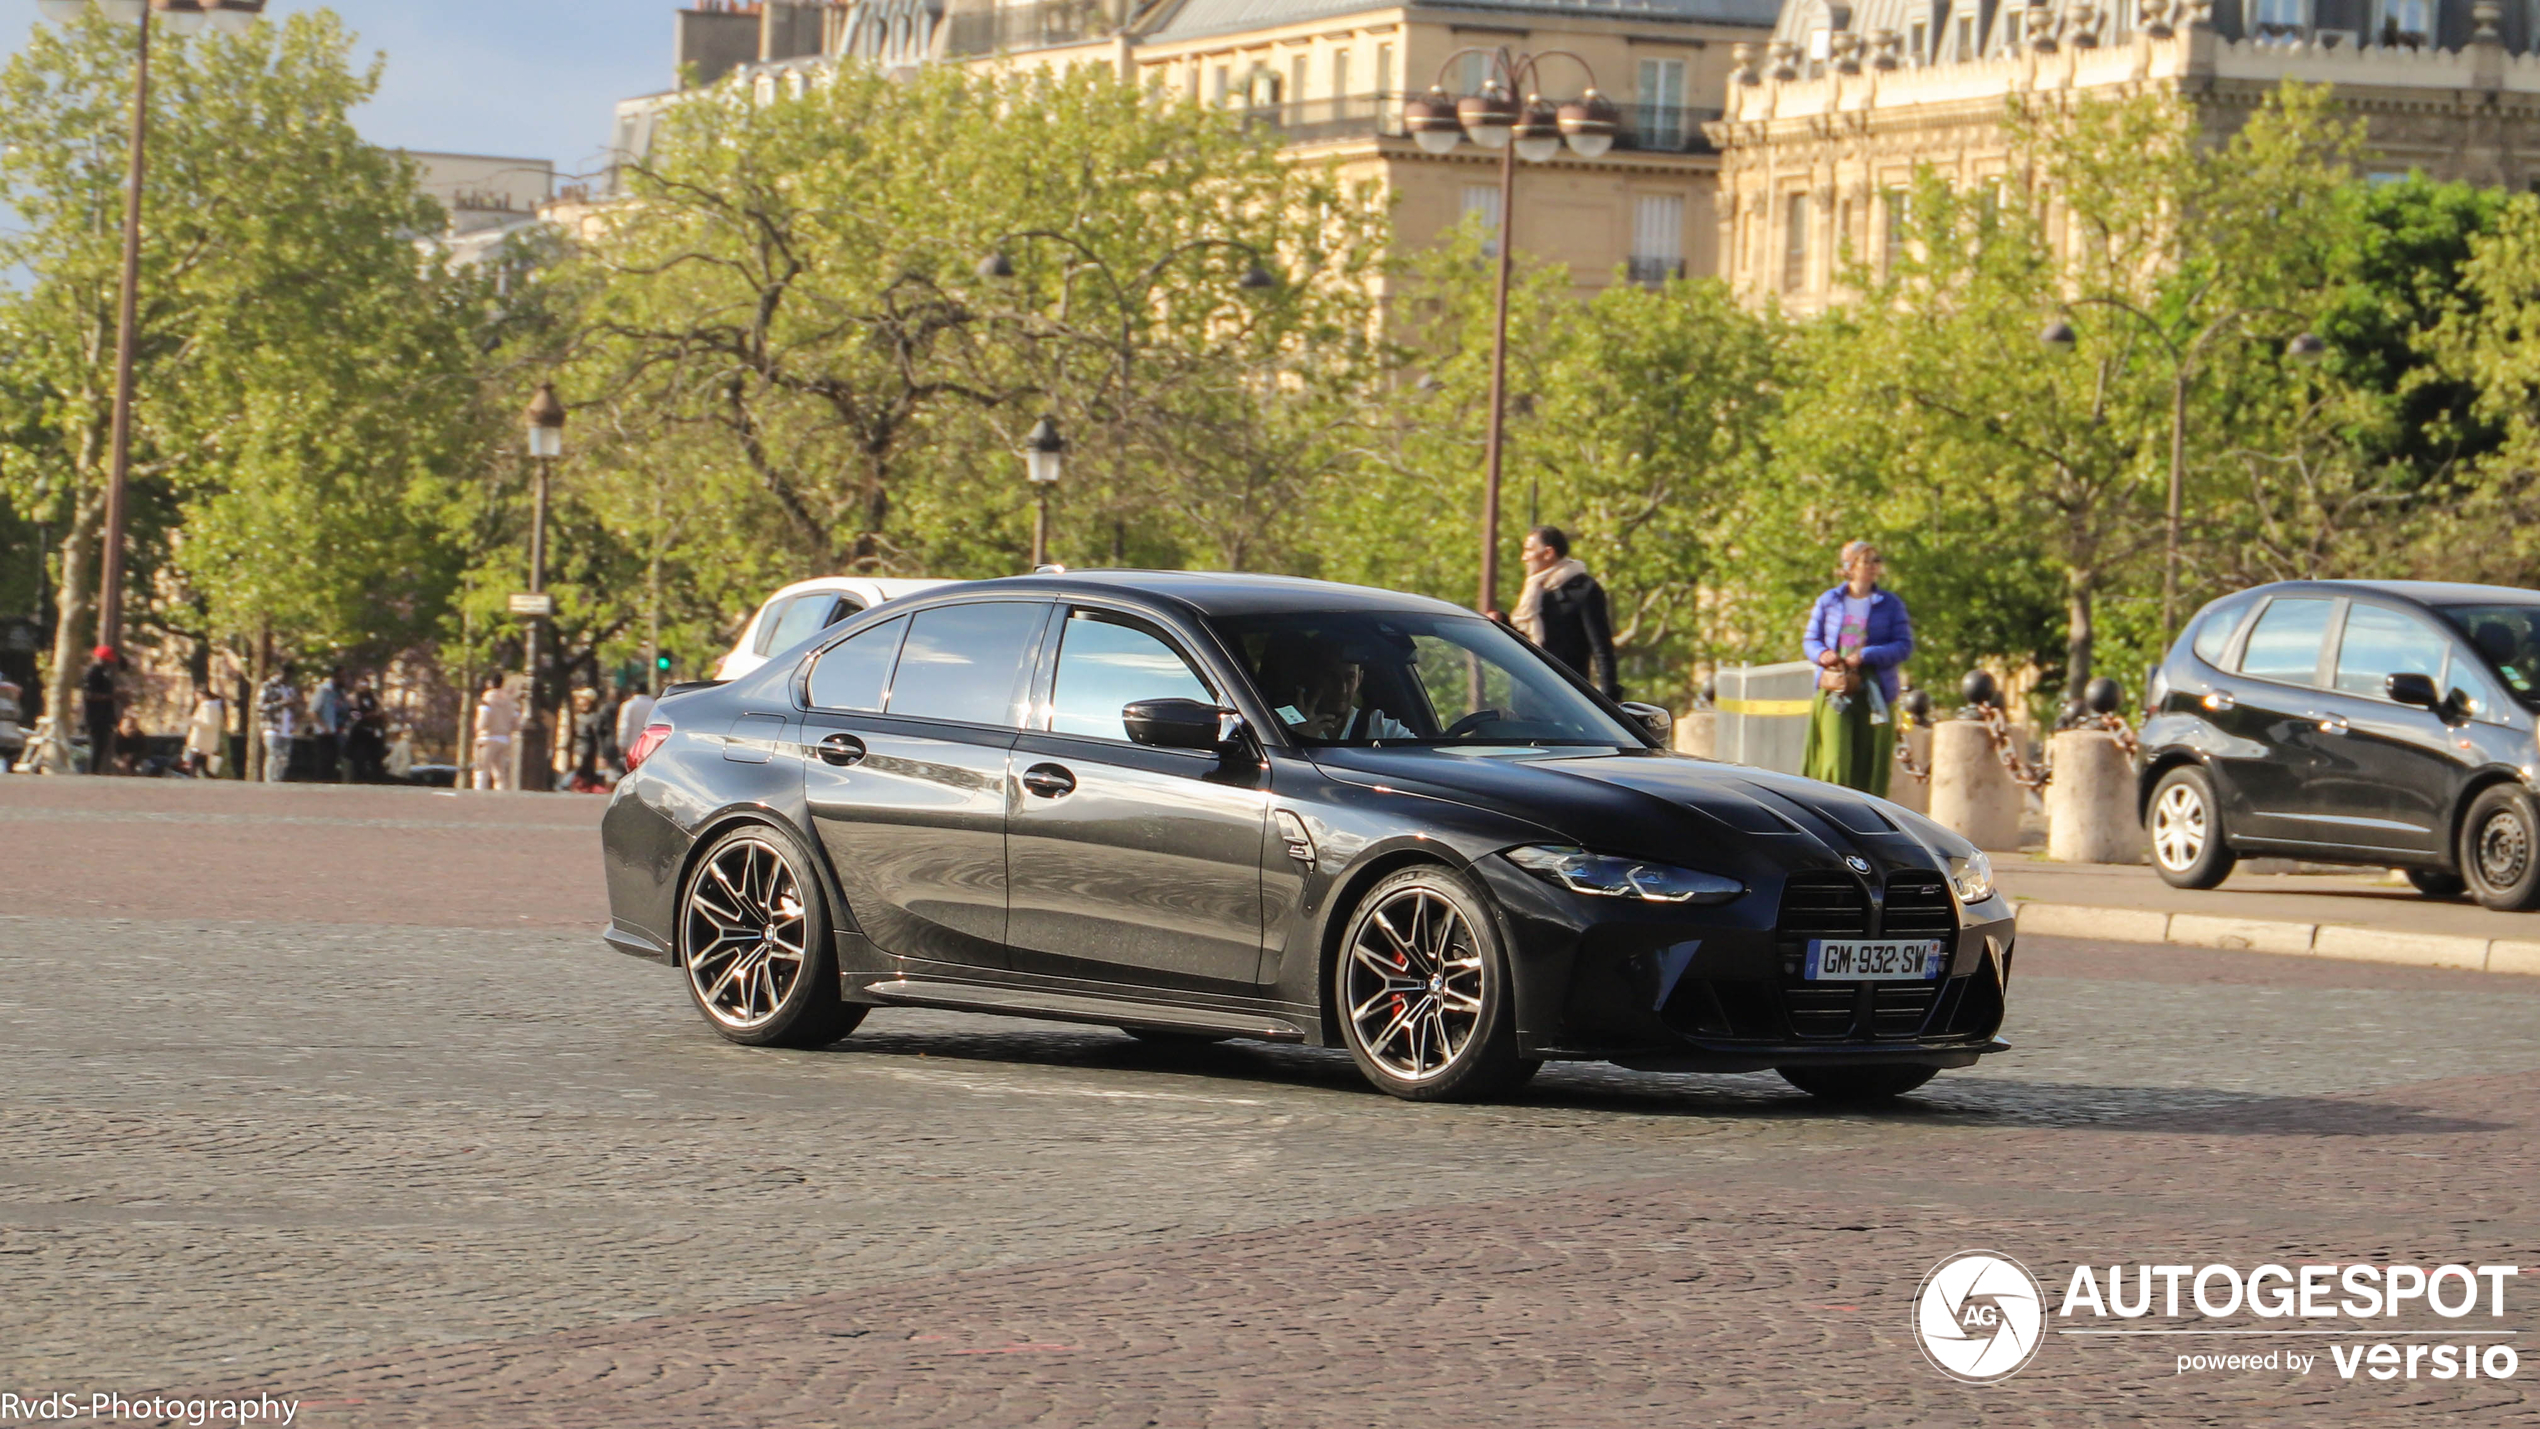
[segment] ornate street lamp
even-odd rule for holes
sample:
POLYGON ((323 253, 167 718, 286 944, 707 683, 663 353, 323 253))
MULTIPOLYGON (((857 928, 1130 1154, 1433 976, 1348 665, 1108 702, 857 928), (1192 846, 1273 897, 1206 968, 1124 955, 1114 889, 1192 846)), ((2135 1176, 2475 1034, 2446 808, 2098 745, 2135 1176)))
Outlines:
POLYGON ((545 591, 547 518, 553 464, 564 455, 563 433, 567 415, 550 382, 541 383, 525 413, 526 450, 533 463, 533 507, 529 558, 530 600, 524 603, 528 624, 526 660, 530 698, 513 751, 517 774, 512 787, 543 790, 552 786, 551 740, 545 734, 547 637, 553 606, 545 591))
POLYGON ((1061 479, 1063 460, 1067 445, 1053 416, 1044 414, 1027 434, 1023 450, 1026 463, 1026 478, 1036 491, 1036 512, 1032 548, 1031 564, 1036 570, 1047 562, 1050 493, 1061 479))
MULTIPOLYGON (((53 24, 73 23, 93 5, 113 22, 133 24, 136 30, 133 95, 125 197, 109 475, 100 565, 97 643, 122 649, 122 595, 126 493, 130 462, 143 186, 146 174, 152 4, 147 0, 38 0, 39 15, 53 24)), ((247 30, 266 6, 262 0, 156 0, 161 20, 172 33, 182 36, 199 33, 208 23, 229 34, 247 30)))
POLYGON ((1500 153, 1501 163, 1496 269, 1495 319, 1486 446, 1478 609, 1495 611, 1506 398, 1507 334, 1512 267, 1513 196, 1517 161, 1548 162, 1567 148, 1581 158, 1594 159, 1610 151, 1619 130, 1619 110, 1595 89, 1593 69, 1578 56, 1562 49, 1518 55, 1505 48, 1469 47, 1447 56, 1429 93, 1404 105, 1404 128, 1423 152, 1444 157, 1466 139, 1500 153), (1558 56, 1586 71, 1589 83, 1579 97, 1556 105, 1536 90, 1540 61, 1558 56), (1451 100, 1442 83, 1448 67, 1466 54, 1484 54, 1492 70, 1477 92, 1451 100), (1522 104, 1513 97, 1521 91, 1528 96, 1522 104))

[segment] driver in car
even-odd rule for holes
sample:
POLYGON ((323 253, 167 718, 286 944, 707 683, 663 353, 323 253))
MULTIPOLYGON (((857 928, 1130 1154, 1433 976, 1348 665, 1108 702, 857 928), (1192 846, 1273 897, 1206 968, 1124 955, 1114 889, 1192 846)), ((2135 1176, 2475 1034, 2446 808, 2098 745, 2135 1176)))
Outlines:
MULTIPOLYGON (((1321 639, 1290 637, 1273 640, 1261 659, 1261 686, 1274 705, 1274 714, 1298 736, 1319 741, 1344 741, 1353 737, 1353 726, 1359 723, 1360 693, 1365 677, 1364 661, 1348 657, 1360 653, 1321 639)), ((1361 737, 1372 740, 1416 738, 1414 730, 1380 710, 1367 710, 1361 737)))

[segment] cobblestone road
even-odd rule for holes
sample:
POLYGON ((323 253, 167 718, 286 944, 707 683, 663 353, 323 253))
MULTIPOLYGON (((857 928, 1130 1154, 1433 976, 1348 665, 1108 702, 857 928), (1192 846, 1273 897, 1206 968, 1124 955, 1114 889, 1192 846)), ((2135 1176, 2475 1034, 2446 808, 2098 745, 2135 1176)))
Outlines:
MULTIPOLYGON (((1671 1077, 1557 1066, 1511 1105, 1419 1108, 1368 1093, 1339 1054, 1285 1048, 1151 1048, 1108 1032, 894 1009, 823 1053, 733 1049, 698 1024, 673 973, 598 945, 592 800, 3 778, 0 819, 14 885, 0 945, 0 1391, 273 1392, 321 1425, 1322 1424, 2536 1423, 2529 1380, 2346 1382, 2330 1370, 2175 1375, 2171 1342, 2052 1339, 2020 1378, 1984 1389, 1957 1387, 1922 1362, 1904 1308, 1933 1260, 1981 1245, 2023 1258, 2057 1295, 2076 1261, 2534 1263, 2536 980, 2119 945, 2025 943, 2013 991, 2015 1051, 1880 1114, 1828 1112, 1766 1077, 1671 1077)), ((2489 1327, 2540 1332, 2534 1283, 2489 1327)))

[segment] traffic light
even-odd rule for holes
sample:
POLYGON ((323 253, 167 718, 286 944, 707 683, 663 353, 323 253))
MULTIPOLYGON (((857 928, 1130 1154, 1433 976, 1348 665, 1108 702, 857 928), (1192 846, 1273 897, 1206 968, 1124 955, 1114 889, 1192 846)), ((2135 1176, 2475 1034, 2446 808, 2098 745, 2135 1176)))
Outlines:
POLYGON ((667 652, 657 653, 654 662, 655 673, 666 676, 671 673, 673 666, 673 656, 667 652))

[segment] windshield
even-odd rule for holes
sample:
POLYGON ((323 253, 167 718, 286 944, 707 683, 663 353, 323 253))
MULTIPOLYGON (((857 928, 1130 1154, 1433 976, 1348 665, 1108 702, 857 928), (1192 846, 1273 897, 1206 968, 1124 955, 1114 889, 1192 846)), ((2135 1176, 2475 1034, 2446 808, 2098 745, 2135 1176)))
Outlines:
POLYGON ((2442 613, 2488 661, 2520 702, 2540 707, 2540 605, 2482 605, 2446 607, 2442 613))
POLYGON ((1244 665, 1274 716, 1294 738, 1305 744, 1355 746, 1462 743, 1639 747, 1643 742, 1550 667, 1543 656, 1499 626, 1475 617, 1390 612, 1382 613, 1296 613, 1221 619, 1213 623, 1244 665))

